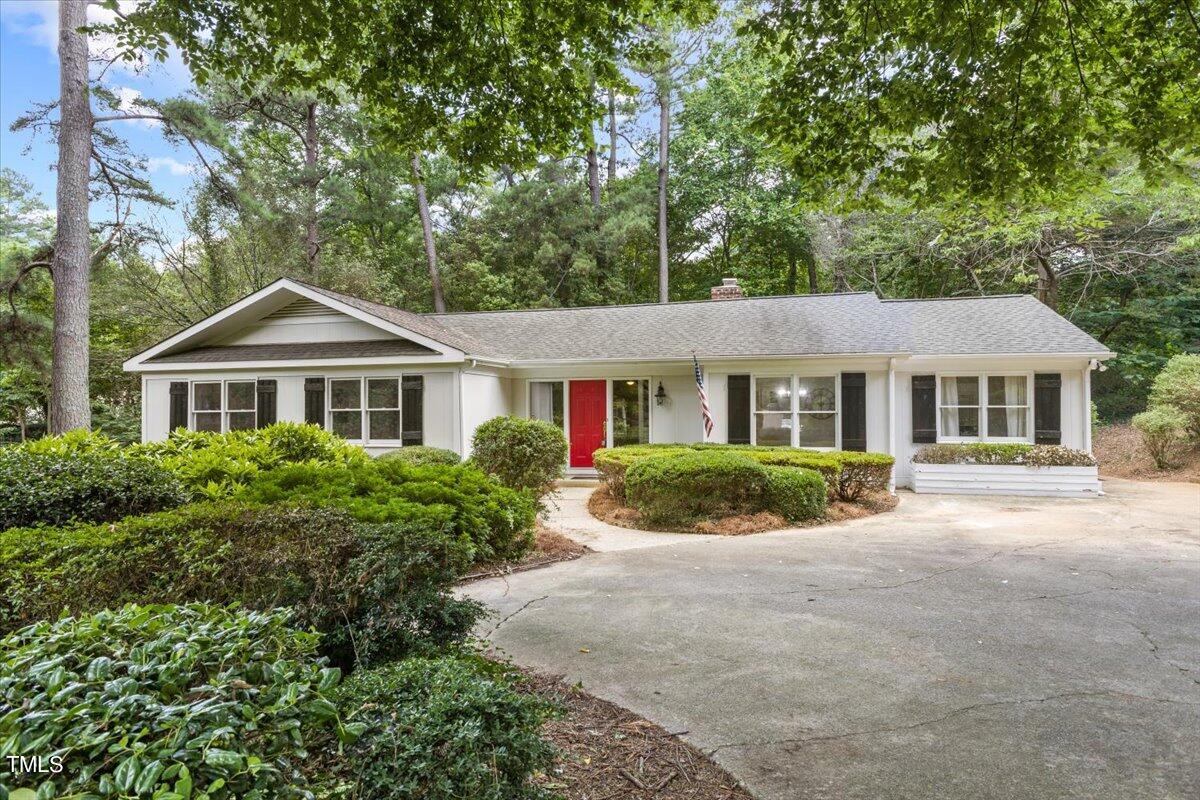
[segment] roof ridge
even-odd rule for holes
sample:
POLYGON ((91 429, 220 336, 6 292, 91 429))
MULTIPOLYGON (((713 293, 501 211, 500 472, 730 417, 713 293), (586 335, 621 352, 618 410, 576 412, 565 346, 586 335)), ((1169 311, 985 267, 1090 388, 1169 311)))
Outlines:
POLYGON ((881 302, 888 303, 905 303, 928 302, 956 301, 965 300, 979 300, 1032 297, 1032 295, 1017 293, 1005 293, 1007 294, 984 295, 973 295, 953 297, 911 298, 881 298, 881 302))
POLYGON ((870 295, 875 296, 873 291, 856 291, 854 292, 837 292, 810 294, 750 296, 732 298, 723 298, 719 300, 705 299, 671 301, 667 303, 651 302, 602 305, 538 307, 469 311, 419 312, 421 317, 449 317, 456 316, 513 313, 610 309, 665 307, 711 303, 720 303, 746 301, 783 300, 818 298, 837 298, 851 296, 870 295))

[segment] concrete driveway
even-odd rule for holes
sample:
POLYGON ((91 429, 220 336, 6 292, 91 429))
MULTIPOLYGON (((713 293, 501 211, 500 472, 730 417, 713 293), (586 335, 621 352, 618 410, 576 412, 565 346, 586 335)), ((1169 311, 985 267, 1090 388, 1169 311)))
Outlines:
POLYGON ((1108 496, 1094 501, 904 495, 896 512, 841 525, 736 538, 706 537, 592 554, 575 561, 469 585, 464 591, 493 607, 497 615, 481 629, 515 662, 566 675, 592 692, 658 722, 709 753, 761 798, 990 798, 1050 800, 1054 798, 1200 798, 1200 485, 1105 482, 1108 496))

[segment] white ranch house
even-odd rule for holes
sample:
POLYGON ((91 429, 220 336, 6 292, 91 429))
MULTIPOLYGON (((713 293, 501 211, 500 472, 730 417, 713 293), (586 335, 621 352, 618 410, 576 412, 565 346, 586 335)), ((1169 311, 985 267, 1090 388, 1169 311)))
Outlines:
MULTIPOLYGON (((648 442, 705 441, 693 368, 693 353, 700 363, 716 426, 707 441, 885 452, 896 456, 895 484, 913 485, 912 455, 924 442, 1049 442, 1090 451, 1090 373, 1113 352, 1028 295, 892 302, 864 293, 747 298, 730 278, 706 301, 582 308, 439 314, 419 314, 282 278, 126 361, 125 370, 142 374, 142 439, 161 440, 176 426, 202 431, 250 428, 276 421, 307 421, 325 426, 377 454, 415 443, 469 453, 472 432, 485 420, 508 413, 559 423, 570 441, 569 474, 592 475, 592 452, 599 447, 648 442)), ((939 490, 970 490, 978 475, 940 476, 939 490)))

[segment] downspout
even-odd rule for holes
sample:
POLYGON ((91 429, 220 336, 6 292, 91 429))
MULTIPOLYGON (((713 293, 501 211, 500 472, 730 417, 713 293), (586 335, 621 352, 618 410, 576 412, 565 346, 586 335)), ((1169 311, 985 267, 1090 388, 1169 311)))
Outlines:
MULTIPOLYGON (((887 442, 888 454, 895 457, 896 453, 895 430, 896 430, 895 415, 895 357, 890 357, 888 363, 888 411, 887 442)), ((892 468, 887 489, 891 493, 895 493, 895 482, 896 468, 895 463, 892 468)))

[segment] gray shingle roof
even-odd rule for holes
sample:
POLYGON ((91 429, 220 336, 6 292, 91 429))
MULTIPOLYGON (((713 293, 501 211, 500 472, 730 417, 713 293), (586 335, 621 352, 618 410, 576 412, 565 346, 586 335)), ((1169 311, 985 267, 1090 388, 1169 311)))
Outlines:
POLYGON ((895 327, 909 330, 911 354, 916 355, 971 354, 1052 354, 1061 353, 1097 355, 1108 352, 1105 346, 1029 294, 1000 296, 925 300, 887 300, 879 303, 896 314, 895 327))
POLYGON ((355 341, 209 346, 195 348, 150 359, 146 363, 218 363, 240 361, 259 361, 305 359, 322 359, 411 355, 426 355, 436 352, 428 347, 403 339, 355 341))

